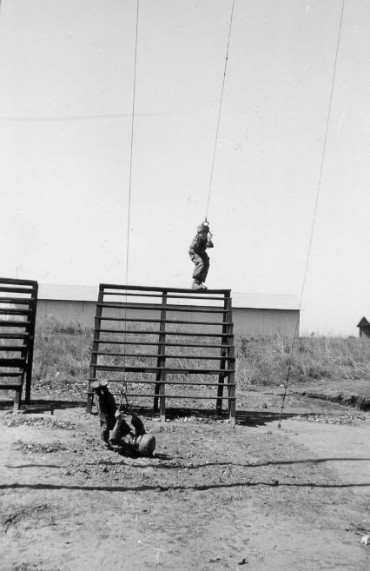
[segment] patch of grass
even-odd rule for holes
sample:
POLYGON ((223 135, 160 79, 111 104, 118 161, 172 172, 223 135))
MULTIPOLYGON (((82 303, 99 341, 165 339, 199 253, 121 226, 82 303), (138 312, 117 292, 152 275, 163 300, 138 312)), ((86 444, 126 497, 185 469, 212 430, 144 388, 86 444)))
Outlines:
POLYGON ((61 569, 51 564, 42 563, 34 563, 27 561, 22 562, 13 564, 9 571, 61 571, 61 569))
POLYGON ((10 415, 5 418, 5 424, 9 427, 15 427, 24 425, 28 426, 39 427, 45 427, 54 429, 75 430, 76 424, 72 422, 59 420, 49 417, 38 416, 20 415, 10 415))
MULTIPOLYGON (((295 339, 292 358, 292 339, 278 335, 271 337, 240 337, 236 339, 237 375, 237 385, 242 389, 249 389, 254 386, 273 385, 277 386, 286 382, 288 370, 290 365, 290 383, 305 383, 309 381, 325 379, 345 379, 349 381, 356 379, 370 378, 370 339, 353 338, 303 337, 295 339)), ((85 399, 92 347, 93 331, 73 324, 63 324, 51 319, 37 325, 36 333, 32 390, 43 394, 47 393, 51 399, 85 399)), ((100 362, 111 365, 122 365, 122 356, 116 356, 112 353, 123 351, 115 345, 105 344, 102 349, 106 354, 100 357, 100 362)), ((153 351, 153 359, 144 359, 136 346, 132 345, 129 352, 134 353, 134 357, 124 357, 128 365, 157 364, 157 353, 153 351)), ((185 367, 190 363, 179 355, 181 350, 168 348, 168 363, 173 366, 185 367)), ((137 383, 135 389, 140 392, 147 390, 147 385, 139 382, 154 377, 146 373, 133 374, 128 373, 127 378, 137 383)), ((194 366, 212 368, 217 366, 217 361, 198 360, 194 366)), ((109 377, 121 381, 122 373, 110 372, 109 377)), ((194 350, 194 355, 204 355, 204 348, 194 350)), ((208 378, 198 375, 194 380, 207 382, 208 378)), ((191 392, 192 388, 184 386, 182 390, 191 392)), ((129 328, 135 330, 138 325, 134 323, 129 328)), ((181 374, 173 379, 180 380, 184 377, 181 374)))
POLYGON ((40 567, 36 564, 27 562, 23 562, 21 563, 13 564, 11 568, 11 571, 40 571, 40 567))
POLYGON ((330 424, 353 425, 357 425, 366 420, 366 416, 359 414, 334 414, 336 415, 328 414, 316 414, 308 416, 301 416, 299 415, 288 420, 296 420, 314 423, 325 424, 330 424))
MULTIPOLYGON (((41 394, 55 400, 77 399, 82 400, 86 399, 87 381, 89 377, 89 371, 92 347, 93 331, 79 326, 75 327, 71 324, 62 324, 53 318, 38 324, 36 331, 32 391, 33 395, 41 394)), ((123 346, 107 343, 101 345, 100 350, 103 354, 99 356, 99 364, 114 366, 122 366, 123 361, 129 366, 156 366, 158 358, 157 346, 139 347, 142 335, 130 334, 130 341, 137 341, 138 345, 129 345, 125 350, 123 346), (141 353, 151 354, 145 358, 141 353), (129 356, 124 353, 133 354, 129 356)), ((219 365, 219 359, 196 359, 203 356, 205 349, 201 347, 195 347, 190 351, 194 358, 191 364, 195 367, 202 368, 217 369, 219 365)), ((148 393, 148 385, 144 381, 153 380, 153 374, 144 372, 138 373, 126 373, 125 377, 128 381, 135 382, 135 392, 142 393, 148 393)), ((173 347, 167 347, 167 366, 183 369, 189 366, 189 360, 184 359, 181 355, 181 348, 173 347)), ((112 389, 117 392, 121 389, 123 376, 121 371, 109 371, 109 374, 101 373, 99 378, 107 375, 112 382, 112 389)), ((146 341, 158 342, 158 332, 155 327, 145 323, 145 329, 149 331, 153 330, 153 334, 149 333, 145 338, 146 341)), ((212 381, 207 375, 193 374, 191 380, 205 383, 212 381)), ((195 389, 185 384, 181 389, 182 393, 191 394, 195 389)), ((127 325, 132 332, 141 329, 140 325, 134 322, 127 325)), ((117 336, 105 332, 104 339, 115 340, 117 336)), ((173 374, 171 380, 183 380, 183 374, 173 374)), ((208 354, 220 357, 220 352, 215 353, 213 349, 208 349, 208 354)), ((215 388, 203 388, 213 396, 215 388)), ((194 338, 193 343, 197 343, 199 338, 194 338)), ((172 387, 173 392, 176 393, 176 387, 172 387)), ((122 333, 121 340, 125 339, 122 333)), ((189 349, 184 351, 189 354, 189 349)))
POLYGON ((314 337, 296 339, 292 350, 292 339, 279 336, 270 337, 250 338, 242 337, 237 340, 237 349, 238 385, 245 389, 252 385, 279 385, 285 383, 290 365, 290 382, 305 382, 320 379, 347 379, 348 381, 369 377, 370 373, 370 343, 368 339, 345 338, 312 338, 314 337))
POLYGON ((58 398, 65 394, 69 397, 72 393, 76 396, 86 392, 86 384, 88 376, 91 355, 93 330, 70 324, 63 324, 52 318, 37 325, 35 339, 33 371, 33 390, 49 391, 51 398, 58 398))
POLYGON ((26 443, 20 440, 14 443, 14 448, 20 451, 25 454, 35 454, 33 453, 45 454, 63 451, 67 450, 66 446, 61 442, 57 441, 46 444, 30 443, 26 443))

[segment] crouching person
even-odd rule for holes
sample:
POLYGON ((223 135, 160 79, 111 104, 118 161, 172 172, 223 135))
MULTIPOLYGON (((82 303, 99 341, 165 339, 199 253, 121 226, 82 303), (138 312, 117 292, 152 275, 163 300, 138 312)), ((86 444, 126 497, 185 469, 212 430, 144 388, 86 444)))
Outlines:
POLYGON ((113 395, 109 390, 107 380, 101 380, 94 383, 92 387, 96 396, 97 407, 100 423, 100 430, 101 438, 109 448, 114 450, 121 454, 129 456, 151 456, 154 452, 156 445, 156 441, 154 436, 146 433, 145 428, 142 421, 135 412, 132 413, 130 422, 131 426, 126 422, 124 413, 117 410, 117 406, 113 395))

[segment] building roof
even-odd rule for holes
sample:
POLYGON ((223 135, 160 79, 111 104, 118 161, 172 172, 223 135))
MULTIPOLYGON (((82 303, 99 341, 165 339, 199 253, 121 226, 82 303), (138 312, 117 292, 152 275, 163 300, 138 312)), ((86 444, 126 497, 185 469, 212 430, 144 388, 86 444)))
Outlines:
POLYGON ((268 309, 291 310, 299 310, 299 301, 297 297, 293 295, 283 294, 255 294, 232 291, 232 301, 233 307, 255 309, 268 309))
MULTIPOLYGON (((293 295, 275 294, 253 294, 249 293, 232 291, 232 303, 234 308, 265 309, 288 310, 299 310, 299 302, 297 297, 293 295)), ((74 285, 52 284, 40 284, 38 298, 42 300, 84 301, 96 302, 98 297, 99 285, 93 286, 74 285)))
POLYGON ((92 301, 96 302, 98 297, 99 285, 93 286, 74 285, 58 284, 40 284, 39 286, 38 299, 47 300, 79 301, 92 301))
POLYGON ((370 327, 370 324, 368 320, 364 317, 363 317, 358 324, 357 327, 370 327))

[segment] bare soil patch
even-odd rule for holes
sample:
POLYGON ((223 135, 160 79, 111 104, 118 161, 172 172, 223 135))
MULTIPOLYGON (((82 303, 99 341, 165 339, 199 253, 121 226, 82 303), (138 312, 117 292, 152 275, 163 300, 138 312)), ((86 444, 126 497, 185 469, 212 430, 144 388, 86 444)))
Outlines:
POLYGON ((364 571, 370 568, 370 547, 361 543, 361 536, 370 532, 370 473, 356 477, 358 466, 369 459, 370 425, 368 412, 359 414, 334 404, 308 400, 293 394, 288 396, 282 428, 277 428, 279 389, 255 391, 239 395, 238 424, 233 429, 226 420, 192 415, 173 417, 163 425, 151 415, 143 419, 158 441, 154 458, 126 459, 104 448, 98 437, 98 419, 79 406, 59 408, 51 416, 49 404, 40 405, 26 414, 14 416, 1 411, 0 478, 1 523, 0 528, 1 571, 37 571, 176 569, 219 570, 227 569, 280 570, 345 569, 364 571), (340 463, 348 468, 345 474, 339 467, 340 463), (332 423, 319 422, 330 416, 332 423), (328 455, 328 446, 335 452, 328 455))

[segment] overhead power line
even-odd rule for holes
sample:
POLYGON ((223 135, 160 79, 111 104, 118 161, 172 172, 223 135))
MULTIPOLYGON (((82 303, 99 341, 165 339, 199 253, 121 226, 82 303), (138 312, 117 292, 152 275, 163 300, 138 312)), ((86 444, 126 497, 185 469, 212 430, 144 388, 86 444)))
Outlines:
POLYGON ((223 104, 224 90, 227 70, 229 55, 230 40, 231 36, 232 26, 234 14, 235 4, 235 0, 233 0, 232 3, 228 35, 224 68, 224 71, 220 96, 218 114, 214 145, 213 150, 211 169, 209 187, 206 207, 205 218, 207 219, 209 208, 212 187, 214 170, 217 150, 219 129, 223 104))
POLYGON ((133 166, 134 135, 135 120, 136 114, 136 91, 137 69, 138 36, 139 12, 140 4, 140 0, 137 0, 136 5, 135 41, 134 50, 133 86, 132 93, 131 131, 130 144, 129 173, 128 196, 127 223, 126 257, 126 286, 128 282, 129 259, 130 237, 131 211, 132 180, 133 166))
MULTIPOLYGON (((317 188, 313 215, 308 248, 302 285, 300 297, 299 310, 299 315, 301 311, 308 272, 314 234, 316 219, 322 183, 328 136, 333 100, 334 89, 337 71, 337 66, 343 20, 345 0, 342 0, 339 22, 336 46, 330 92, 328 106, 322 154, 317 188)), ((281 405, 279 422, 278 426, 281 427, 282 413, 289 383, 292 365, 298 330, 298 317, 297 319, 291 347, 289 363, 286 381, 284 387, 284 391, 281 405)))
MULTIPOLYGON (((136 91, 137 69, 138 36, 138 34, 140 1, 141 0, 136 0, 136 11, 135 34, 134 54, 133 75, 132 103, 131 122, 130 150, 129 167, 128 197, 127 216, 126 250, 126 264, 125 285, 128 286, 129 263, 130 241, 131 209, 132 183, 133 165, 134 140, 136 109, 136 91)), ((124 372, 122 381, 120 397, 120 404, 119 409, 122 406, 124 397, 126 397, 126 402, 128 405, 127 396, 127 385, 124 372)), ((125 316, 124 337, 124 362, 126 357, 127 320, 127 292, 126 290, 124 316, 125 316)))

